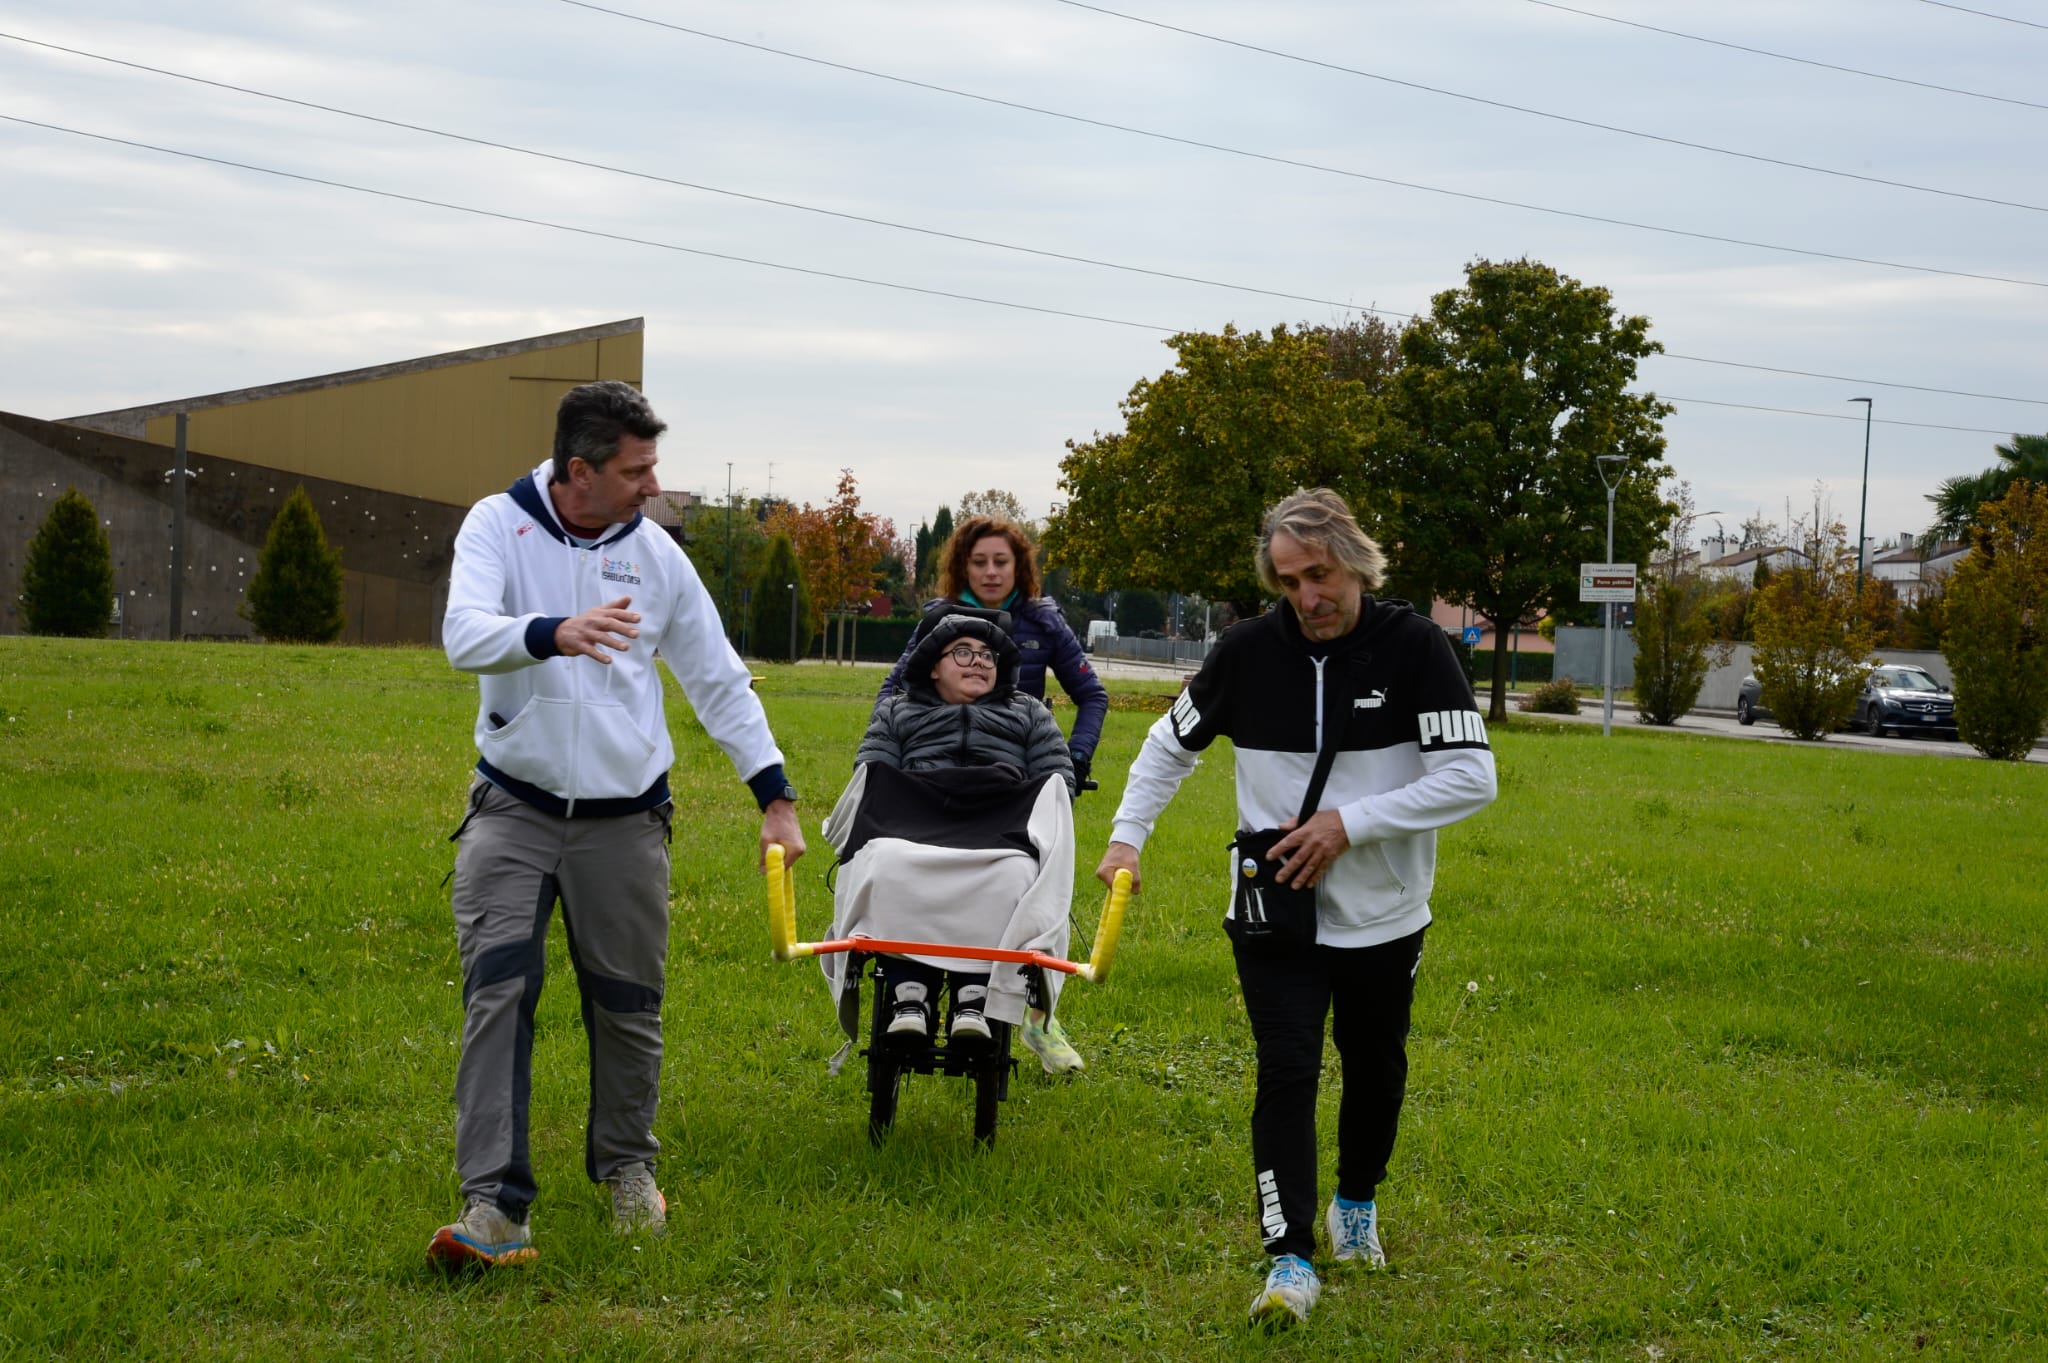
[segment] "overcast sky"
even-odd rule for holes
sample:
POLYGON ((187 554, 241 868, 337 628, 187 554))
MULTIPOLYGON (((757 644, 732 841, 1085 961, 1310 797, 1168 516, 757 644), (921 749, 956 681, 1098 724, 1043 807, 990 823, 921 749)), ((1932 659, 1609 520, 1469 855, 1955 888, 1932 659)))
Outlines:
POLYGON ((647 318, 646 388, 674 428, 662 451, 666 486, 722 495, 730 460, 736 487, 822 503, 851 466, 867 504, 906 530, 965 491, 1001 486, 1041 517, 1055 500, 1064 440, 1120 428, 1119 399, 1170 364, 1170 332, 1343 320, 1346 306, 1417 312, 1476 258, 1533 257, 1614 294, 1675 355, 1646 362, 1638 385, 1675 401, 1668 460, 1726 525, 1808 507, 1817 481, 1853 530, 1865 436, 1857 395, 1874 397, 1868 520, 1873 537, 1923 529, 1938 480, 1990 466, 2001 438, 2047 430, 2048 4, 1981 0, 1977 14, 1923 0, 1822 3, 1572 0, 1579 14, 1530 0, 1113 2, 1121 17, 1052 0, 605 0, 604 10, 563 0, 1 1, 0 115, 558 226, 527 225, 0 121, 0 409, 52 418, 312 375, 634 316, 647 318), (30 46, 23 39, 695 185, 694 189, 452 140, 30 46), (742 194, 1237 286, 1166 280, 734 198, 742 194), (793 272, 775 264, 1050 310, 1035 312, 793 272), (1799 378, 1700 359, 1842 376, 1799 378))

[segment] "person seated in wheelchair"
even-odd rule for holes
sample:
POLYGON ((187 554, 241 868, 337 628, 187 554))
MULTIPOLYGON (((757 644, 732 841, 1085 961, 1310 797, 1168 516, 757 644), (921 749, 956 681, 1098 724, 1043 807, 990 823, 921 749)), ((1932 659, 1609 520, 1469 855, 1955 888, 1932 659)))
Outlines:
MULTIPOLYGON (((1034 811, 1033 793, 1055 774, 1065 789, 1055 818, 1064 844, 1065 891, 1071 893, 1071 801, 1077 780, 1064 736, 1045 704, 1016 688, 1019 651, 1007 631, 1007 613, 954 605, 927 618, 906 668, 907 690, 885 698, 876 709, 855 758, 856 770, 875 765, 910 774, 978 767, 979 775, 945 782, 963 817, 979 791, 1006 787, 1011 806, 1034 811)), ((934 1006, 946 980, 952 982, 947 1034, 949 1046, 969 1048, 989 1043, 989 971, 947 970, 927 960, 892 954, 878 963, 891 1015, 885 1033, 892 1042, 918 1047, 934 1037, 934 1006)), ((1053 932, 1046 944, 1065 952, 1065 908, 1057 907, 1057 925, 1016 926, 1015 896, 985 880, 965 883, 970 904, 930 904, 912 911, 926 927, 960 929, 980 917, 989 933, 1053 932)), ((995 872, 1029 904, 1033 895, 1050 902, 1047 870, 1035 854, 1027 867, 1012 861, 995 872)), ((946 866, 938 863, 899 867, 904 898, 914 899, 917 884, 943 882, 946 866)), ((934 935, 914 935, 907 940, 941 940, 934 935)), ((1046 815, 1033 813, 1035 823, 1045 825, 1046 815)), ((832 820, 844 826, 839 809, 832 820)))

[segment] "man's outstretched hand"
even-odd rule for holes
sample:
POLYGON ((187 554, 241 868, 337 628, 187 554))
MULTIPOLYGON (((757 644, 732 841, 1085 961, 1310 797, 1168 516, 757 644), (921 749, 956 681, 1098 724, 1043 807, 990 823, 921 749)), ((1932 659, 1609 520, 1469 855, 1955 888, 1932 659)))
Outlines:
POLYGON ((624 652, 639 634, 640 613, 629 611, 631 597, 624 597, 564 620, 556 629, 554 639, 557 648, 564 655, 589 657, 606 664, 612 663, 611 652, 624 652))

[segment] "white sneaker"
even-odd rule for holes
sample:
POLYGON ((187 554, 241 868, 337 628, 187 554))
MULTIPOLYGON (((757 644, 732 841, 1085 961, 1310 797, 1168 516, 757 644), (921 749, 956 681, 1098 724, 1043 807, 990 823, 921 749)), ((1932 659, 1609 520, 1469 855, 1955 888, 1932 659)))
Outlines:
POLYGON ((1360 1203, 1348 1202, 1334 1195, 1326 1213, 1326 1226, 1337 1261, 1363 1261, 1370 1270, 1386 1268, 1386 1258, 1377 1235, 1376 1203, 1371 1201, 1360 1203))
POLYGON ((892 988, 893 1014, 886 1033, 890 1038, 905 1041, 920 1041, 929 1037, 930 1027, 926 1002, 928 986, 918 981, 903 981, 892 988))
POLYGON ((612 1229, 619 1234, 632 1234, 644 1231, 653 1235, 664 1234, 666 1226, 666 1202, 656 1183, 652 1169, 646 1162, 636 1162, 623 1167, 607 1183, 611 1191, 613 1211, 612 1229))
POLYGON ((538 1257, 531 1243, 530 1225, 514 1221, 493 1203, 483 1197, 471 1197, 458 1221, 437 1229, 427 1249, 428 1260, 451 1272, 472 1266, 487 1267, 526 1264, 538 1257))
POLYGON ((991 1041, 992 1034, 983 1012, 987 989, 979 984, 955 988, 948 1031, 949 1042, 977 1046, 991 1041))
POLYGON ((1263 1287, 1255 1297, 1249 1309, 1249 1320, 1254 1326, 1287 1327, 1306 1321, 1320 1294, 1320 1281, 1309 1262, 1297 1255, 1285 1254, 1275 1257, 1263 1287))

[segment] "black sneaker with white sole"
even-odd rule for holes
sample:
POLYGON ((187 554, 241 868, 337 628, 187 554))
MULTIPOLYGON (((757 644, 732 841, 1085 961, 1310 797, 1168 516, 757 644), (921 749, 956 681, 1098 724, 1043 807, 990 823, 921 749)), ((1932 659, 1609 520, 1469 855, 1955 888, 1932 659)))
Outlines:
POLYGON ((927 985, 916 981, 903 981, 895 985, 891 992, 892 1016, 886 1030, 887 1037, 892 1041, 909 1044, 921 1043, 930 1037, 930 1024, 927 985))
POLYGON ((992 1034, 983 1010, 988 990, 982 983, 954 987, 948 1037, 951 1044, 977 1047, 991 1042, 992 1034))

